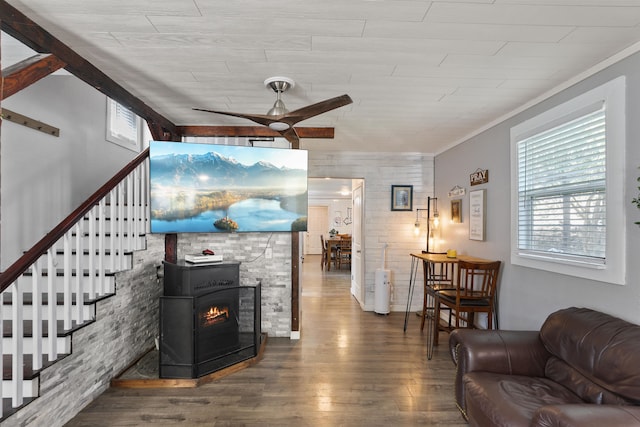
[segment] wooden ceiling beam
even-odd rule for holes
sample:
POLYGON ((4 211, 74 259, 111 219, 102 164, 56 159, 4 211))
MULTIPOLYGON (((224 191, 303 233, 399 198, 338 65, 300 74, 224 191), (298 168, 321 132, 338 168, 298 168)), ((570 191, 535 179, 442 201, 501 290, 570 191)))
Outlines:
POLYGON ((134 96, 85 59, 4 0, 0 0, 0 28, 13 37, 37 52, 42 53, 50 53, 54 55, 66 64, 65 69, 110 98, 118 102, 146 120, 150 127, 157 129, 162 129, 162 134, 170 134, 173 139, 179 136, 176 125, 166 118, 158 113, 138 98, 134 96))
MULTIPOLYGON (((214 126, 193 125, 189 126, 178 126, 178 131, 184 136, 189 136, 212 137, 216 136, 239 137, 282 137, 279 133, 265 126, 214 126)), ((333 127, 295 127, 294 129, 300 138, 314 138, 333 139, 335 131, 333 127)))
POLYGON ((0 99, 5 99, 45 77, 64 67, 66 64, 54 55, 48 54, 38 54, 6 68, 2 70, 2 90, 0 99))

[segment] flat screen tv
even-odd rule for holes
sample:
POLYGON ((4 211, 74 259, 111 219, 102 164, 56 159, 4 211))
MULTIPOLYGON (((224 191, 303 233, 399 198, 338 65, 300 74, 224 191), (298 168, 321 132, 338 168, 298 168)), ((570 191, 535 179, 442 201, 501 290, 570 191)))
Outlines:
POLYGON ((172 142, 150 141, 149 179, 150 187, 151 233, 197 233, 307 231, 308 194, 307 189, 308 154, 306 150, 172 142))

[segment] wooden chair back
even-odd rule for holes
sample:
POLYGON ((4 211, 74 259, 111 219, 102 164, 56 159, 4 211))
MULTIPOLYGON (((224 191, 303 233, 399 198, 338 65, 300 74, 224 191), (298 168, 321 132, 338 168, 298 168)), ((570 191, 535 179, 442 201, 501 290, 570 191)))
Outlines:
POLYGON ((472 299, 485 300, 492 300, 494 296, 497 285, 499 271, 501 262, 497 261, 486 263, 476 263, 459 260, 458 265, 457 284, 456 288, 457 292, 457 299, 474 300, 472 299))

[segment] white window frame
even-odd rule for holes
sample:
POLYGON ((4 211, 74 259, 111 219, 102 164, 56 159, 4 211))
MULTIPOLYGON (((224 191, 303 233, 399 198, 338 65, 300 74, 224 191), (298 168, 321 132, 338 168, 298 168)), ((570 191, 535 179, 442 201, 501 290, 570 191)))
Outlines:
POLYGON ((139 116, 135 115, 136 131, 135 129, 136 139, 129 138, 116 131, 112 126, 112 118, 113 110, 118 103, 115 101, 107 97, 106 108, 106 140, 136 152, 141 152, 141 144, 143 137, 143 131, 142 120, 139 116))
POLYGON ((622 285, 626 284, 626 246, 625 242, 626 220, 624 205, 624 182, 626 131, 626 78, 621 76, 521 123, 511 128, 511 264, 614 284, 622 285), (582 263, 555 257, 551 254, 547 256, 537 256, 518 251, 518 161, 517 142, 527 137, 559 125, 575 117, 577 113, 597 103, 604 103, 606 127, 606 229, 605 260, 603 264, 582 263))

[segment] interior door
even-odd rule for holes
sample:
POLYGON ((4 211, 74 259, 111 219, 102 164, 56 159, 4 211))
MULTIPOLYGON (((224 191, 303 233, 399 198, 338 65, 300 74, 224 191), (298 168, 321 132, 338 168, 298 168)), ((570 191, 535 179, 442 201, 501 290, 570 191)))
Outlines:
POLYGON ((362 217, 363 213, 364 180, 354 181, 354 187, 352 191, 352 204, 353 208, 352 217, 352 258, 351 281, 351 292, 363 308, 365 304, 365 290, 362 285, 363 277, 363 269, 364 263, 362 250, 363 244, 363 238, 362 225, 365 223, 362 217))
POLYGON ((320 235, 327 233, 328 215, 328 206, 309 206, 308 211, 307 231, 305 235, 304 244, 304 254, 321 254, 322 251, 320 239, 320 235))

